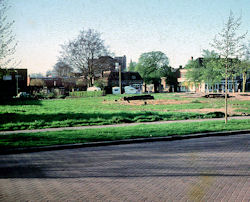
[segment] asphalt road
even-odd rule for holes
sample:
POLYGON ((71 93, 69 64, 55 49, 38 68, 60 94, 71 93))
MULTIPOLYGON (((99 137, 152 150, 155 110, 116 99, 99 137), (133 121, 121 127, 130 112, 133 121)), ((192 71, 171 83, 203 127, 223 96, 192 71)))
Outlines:
POLYGON ((86 148, 7 155, 0 155, 0 201, 250 201, 250 150, 249 146, 250 134, 238 135, 218 137, 212 137, 164 142, 158 142, 86 148))

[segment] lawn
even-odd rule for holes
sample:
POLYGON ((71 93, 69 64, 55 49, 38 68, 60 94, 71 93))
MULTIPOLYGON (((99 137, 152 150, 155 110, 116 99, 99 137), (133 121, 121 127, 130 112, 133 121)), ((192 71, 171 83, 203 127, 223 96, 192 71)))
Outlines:
POLYGON ((182 135, 199 133, 206 132, 220 131, 243 130, 250 130, 250 118, 245 120, 230 120, 226 126, 223 121, 188 122, 182 123, 177 123, 161 124, 157 125, 153 124, 148 125, 142 124, 135 126, 131 126, 110 128, 106 128, 90 129, 66 131, 46 132, 20 134, 16 134, 2 135, 0 139, 0 148, 5 149, 23 147, 28 147, 43 146, 64 144, 81 143, 103 141, 115 140, 130 139, 139 138, 158 137, 162 137, 172 135, 182 135))
MULTIPOLYGON (((170 93, 163 94, 153 94, 155 101, 132 101, 129 103, 125 101, 120 101, 120 98, 124 96, 116 95, 109 95, 100 97, 78 98, 60 99, 42 100, 20 101, 14 101, 0 105, 0 130, 15 130, 58 127, 93 125, 99 125, 123 123, 168 120, 182 120, 187 119, 210 118, 221 116, 223 113, 214 113, 214 112, 223 110, 224 100, 220 98, 218 99, 196 97, 190 94, 170 93)), ((250 113, 250 104, 249 100, 243 100, 233 99, 229 98, 230 110, 231 115, 245 113, 250 113)))

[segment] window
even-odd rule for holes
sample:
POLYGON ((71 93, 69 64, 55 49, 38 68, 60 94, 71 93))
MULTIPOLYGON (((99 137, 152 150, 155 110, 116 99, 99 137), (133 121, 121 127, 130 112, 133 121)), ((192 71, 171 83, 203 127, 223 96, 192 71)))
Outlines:
POLYGON ((10 75, 4 75, 3 78, 3 80, 12 80, 12 76, 10 75))

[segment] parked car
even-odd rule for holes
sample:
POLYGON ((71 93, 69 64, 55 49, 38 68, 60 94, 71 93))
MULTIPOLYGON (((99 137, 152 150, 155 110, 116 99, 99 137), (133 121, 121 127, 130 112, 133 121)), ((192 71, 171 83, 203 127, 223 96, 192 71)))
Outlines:
POLYGON ((101 88, 93 86, 94 87, 89 87, 88 86, 87 91, 101 91, 101 88))

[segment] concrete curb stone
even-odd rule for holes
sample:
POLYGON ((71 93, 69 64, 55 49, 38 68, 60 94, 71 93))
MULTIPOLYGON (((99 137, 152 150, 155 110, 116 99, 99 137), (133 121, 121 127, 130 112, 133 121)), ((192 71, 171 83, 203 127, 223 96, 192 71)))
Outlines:
POLYGON ((59 145, 46 146, 38 147, 26 147, 22 148, 4 149, 0 149, 0 155, 12 154, 27 153, 32 152, 51 151, 55 150, 72 149, 76 148, 93 147, 102 146, 119 145, 123 144, 142 143, 148 142, 165 141, 170 141, 188 139, 194 138, 198 138, 214 136, 224 136, 241 134, 245 134, 250 133, 250 130, 239 130, 235 131, 228 131, 216 132, 200 133, 184 135, 174 135, 163 137, 142 138, 130 139, 121 140, 107 141, 98 142, 82 143, 73 144, 59 145))

